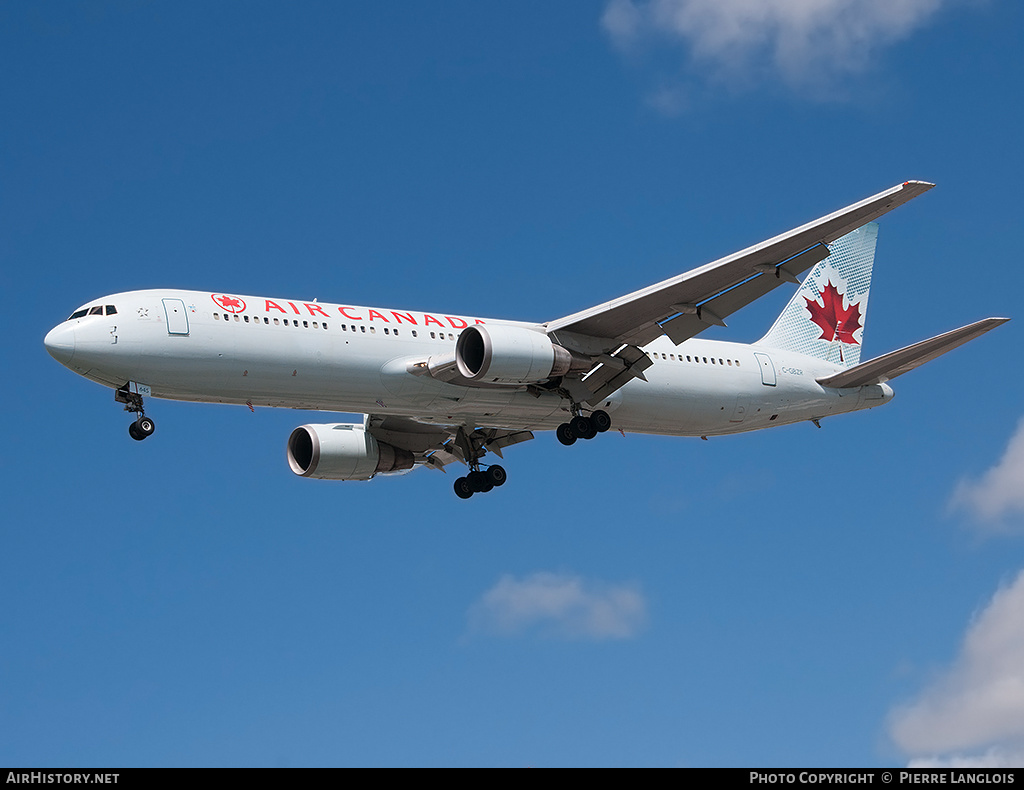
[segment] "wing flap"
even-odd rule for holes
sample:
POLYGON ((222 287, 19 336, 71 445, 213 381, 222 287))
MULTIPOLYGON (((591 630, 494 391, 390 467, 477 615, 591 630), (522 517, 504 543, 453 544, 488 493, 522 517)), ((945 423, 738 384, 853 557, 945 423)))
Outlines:
MULTIPOLYGON (((643 345, 661 334, 663 329, 657 324, 679 313, 678 305, 700 305, 751 279, 774 279, 772 270, 821 244, 826 244, 875 219, 932 188, 933 184, 917 181, 908 181, 831 214, 719 260, 619 298, 548 323, 548 333, 566 330, 594 337, 612 338, 621 343, 643 345)), ((687 333, 685 327, 694 328, 688 321, 676 328, 678 336, 687 333)), ((752 288, 746 292, 752 295, 757 289, 752 288)), ((758 290, 769 284, 761 283, 758 290)))
POLYGON ((863 363, 834 375, 817 379, 818 383, 828 387, 839 388, 857 387, 885 382, 916 368, 980 336, 1011 319, 1005 318, 988 318, 894 351, 863 363))
POLYGON ((595 405, 634 378, 646 379, 642 373, 654 363, 647 354, 635 346, 627 345, 617 350, 614 354, 605 356, 600 363, 583 379, 582 383, 592 395, 584 400, 591 405, 595 405))

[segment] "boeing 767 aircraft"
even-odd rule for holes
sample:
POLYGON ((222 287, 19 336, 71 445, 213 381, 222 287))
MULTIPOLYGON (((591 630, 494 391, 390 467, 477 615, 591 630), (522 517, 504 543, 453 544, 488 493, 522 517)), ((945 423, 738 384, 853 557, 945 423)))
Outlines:
POLYGON ((364 414, 362 423, 307 424, 294 429, 287 442, 287 460, 296 475, 332 480, 362 480, 423 465, 440 470, 456 460, 470 469, 453 484, 462 499, 504 484, 507 472, 483 458, 551 429, 564 446, 592 438, 614 426, 624 432, 708 437, 807 421, 882 405, 894 397, 888 381, 1010 320, 991 317, 867 361, 860 358, 879 217, 933 187, 928 182, 908 181, 829 215, 714 262, 592 308, 541 324, 446 314, 195 291, 163 289, 124 292, 89 301, 45 336, 47 352, 69 369, 114 390, 114 398, 138 418, 128 426, 133 440, 153 435, 155 423, 144 411, 145 397, 364 414), (753 345, 700 339, 701 332, 787 281, 800 287, 766 335, 753 345))

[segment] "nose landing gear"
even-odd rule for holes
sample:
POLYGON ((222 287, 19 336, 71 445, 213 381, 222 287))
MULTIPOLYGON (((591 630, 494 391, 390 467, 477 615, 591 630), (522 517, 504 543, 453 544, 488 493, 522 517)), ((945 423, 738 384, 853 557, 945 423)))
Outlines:
POLYGON ((131 437, 139 442, 151 435, 155 430, 155 424, 152 419, 141 415, 136 421, 129 424, 128 431, 131 437))
POLYGON ((129 424, 128 431, 130 436, 137 441, 141 441, 154 433, 155 429, 155 422, 144 414, 143 398, 140 393, 131 391, 130 386, 127 384, 115 391, 115 401, 124 404, 124 411, 138 414, 137 420, 129 424))

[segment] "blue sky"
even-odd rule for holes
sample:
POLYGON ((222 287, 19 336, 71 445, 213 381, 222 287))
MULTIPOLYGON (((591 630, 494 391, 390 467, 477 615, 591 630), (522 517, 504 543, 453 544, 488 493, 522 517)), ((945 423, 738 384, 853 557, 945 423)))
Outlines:
MULTIPOLYGON (((1006 2, 613 1, 609 3, 127 3, 0 4, 0 270, 7 299, 3 553, 0 581, 0 765, 893 765, 911 762, 1022 762, 1024 699, 1010 693, 1024 666, 1024 440, 1017 354, 1020 341, 1021 110, 1023 7, 1006 2), (447 477, 425 470, 359 485, 297 479, 284 462, 284 440, 310 414, 154 401, 157 435, 137 444, 110 393, 60 367, 41 346, 46 331, 91 297, 135 288, 178 287, 534 320, 554 319, 712 260, 912 177, 939 187, 882 220, 864 351, 867 358, 992 314, 1018 319, 894 383, 896 400, 877 411, 709 442, 615 434, 565 449, 548 433, 505 454, 511 481, 497 493, 458 502, 447 477)), ((775 293, 708 335, 748 342, 760 337, 789 297, 775 293)))

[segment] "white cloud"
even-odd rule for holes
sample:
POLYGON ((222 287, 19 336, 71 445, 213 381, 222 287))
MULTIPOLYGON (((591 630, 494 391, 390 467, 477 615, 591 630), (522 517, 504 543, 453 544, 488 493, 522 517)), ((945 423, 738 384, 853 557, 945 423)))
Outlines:
POLYGON ((839 75, 861 70, 870 63, 881 48, 906 37, 929 20, 941 8, 957 0, 609 0, 602 16, 602 25, 616 47, 624 51, 634 51, 647 44, 661 41, 685 47, 692 66, 736 82, 778 76, 791 85, 822 85, 839 75))
POLYGON ((646 602, 636 585, 610 585, 586 580, 574 575, 539 572, 520 579, 505 574, 470 610, 470 624, 473 629, 514 636, 534 629, 545 635, 574 639, 622 639, 635 636, 646 622, 646 602))
POLYGON ((1007 515, 1015 513, 1024 513, 1024 420, 1021 420, 1001 460, 976 481, 964 480, 959 485, 952 499, 952 507, 966 510, 982 521, 995 522, 1007 515))
POLYGON ((993 748, 979 755, 957 755, 944 757, 922 758, 916 758, 908 762, 908 768, 972 769, 977 768, 1015 768, 1024 767, 1024 752, 1010 752, 993 748))
POLYGON ((916 700, 893 711, 889 721, 889 731, 896 744, 914 758, 914 765, 945 765, 952 767, 991 765, 1024 764, 1024 616, 1024 571, 1012 583, 999 590, 985 609, 976 616, 967 631, 960 654, 953 666, 933 682, 916 700))

